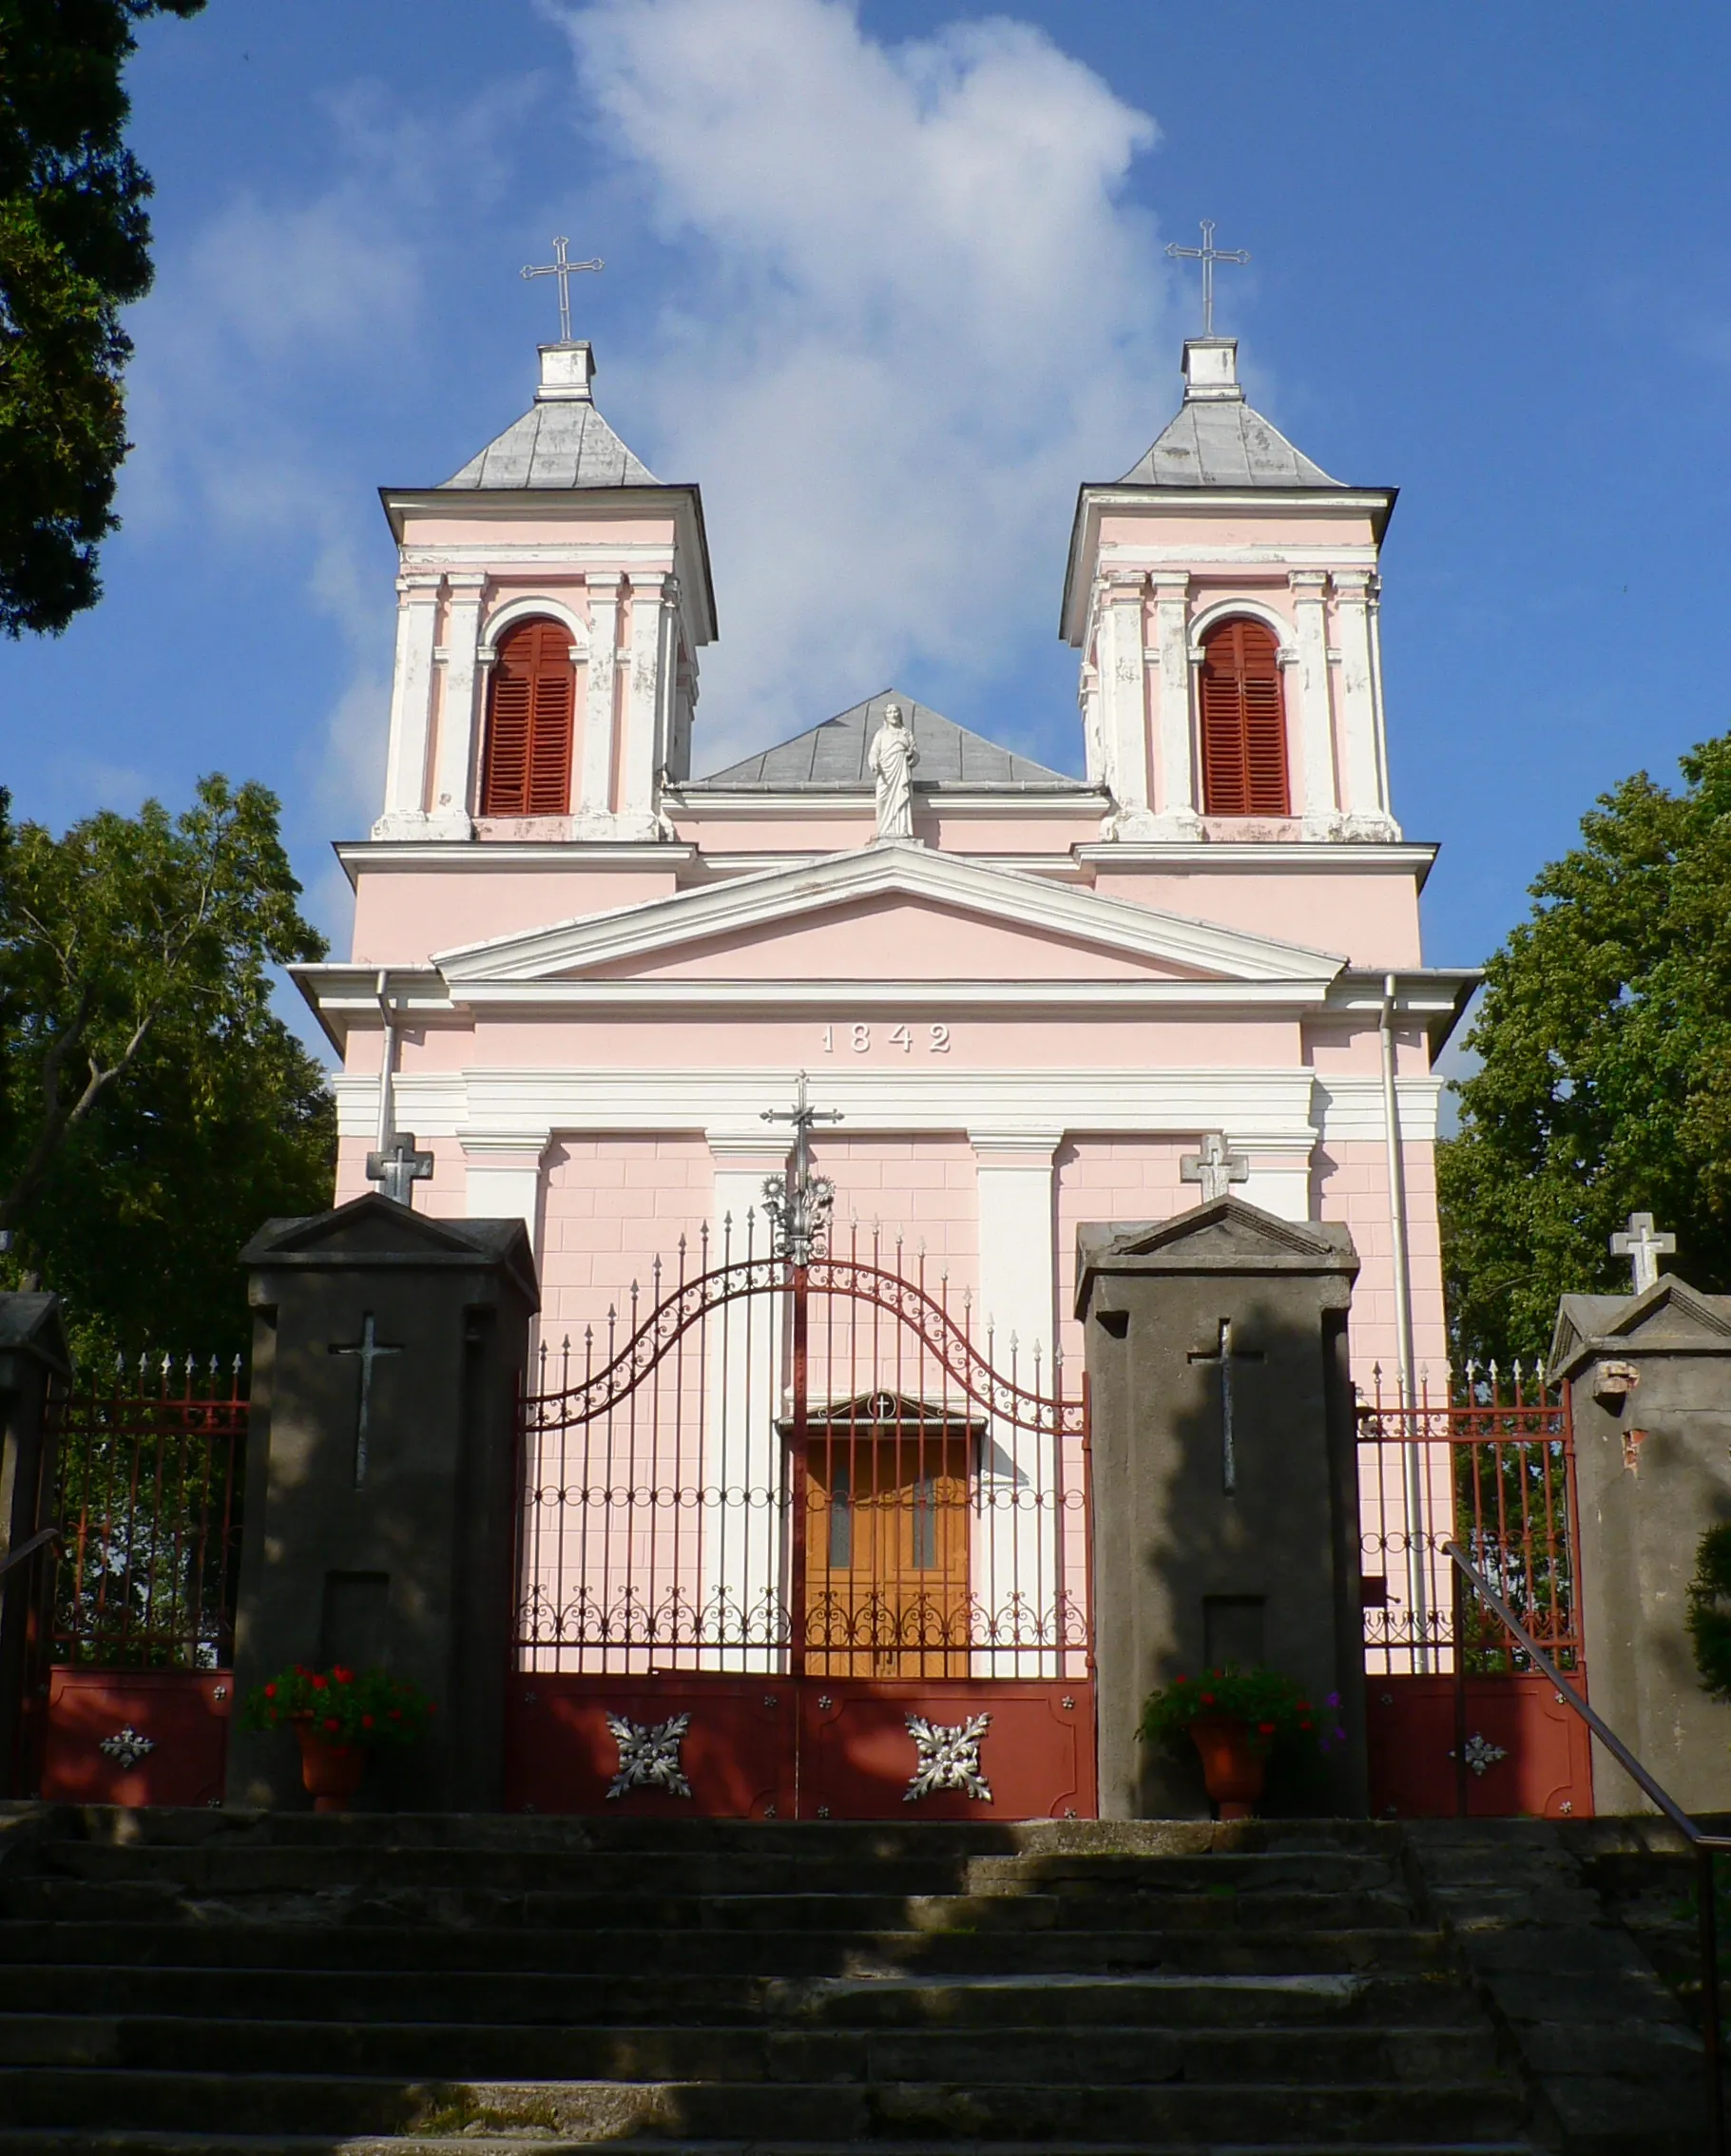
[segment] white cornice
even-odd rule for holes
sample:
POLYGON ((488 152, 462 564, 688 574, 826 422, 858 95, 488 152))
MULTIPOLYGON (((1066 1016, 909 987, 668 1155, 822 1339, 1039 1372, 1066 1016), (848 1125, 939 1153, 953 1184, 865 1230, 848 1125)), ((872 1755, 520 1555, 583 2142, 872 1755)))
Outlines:
POLYGON ((1089 840, 1072 848, 1077 861, 1097 867, 1197 868, 1224 872, 1278 869, 1301 873, 1330 873, 1365 868, 1408 870, 1415 876, 1421 891, 1440 849, 1434 843, 1327 840, 1218 840, 1199 841, 1089 840))
POLYGON ((433 961, 458 996, 478 985, 526 981, 667 953, 690 944, 778 926, 861 898, 901 896, 967 912, 1000 922, 1237 982, 1316 983, 1332 979, 1346 963, 1339 957, 1061 885, 1025 873, 936 853, 915 843, 893 841, 649 900, 625 908, 433 954, 433 961))
POLYGON ((1271 578, 1281 576, 1291 568, 1358 571, 1375 568, 1379 555, 1374 546, 1342 544, 1328 546, 1158 547, 1144 543, 1103 542, 1100 548, 1101 568, 1155 570, 1170 567, 1192 570, 1201 566, 1267 570, 1271 578))
MULTIPOLYGON (((670 811, 702 818, 809 819, 834 815, 858 818, 870 828, 875 818, 875 796, 869 788, 705 792, 702 788, 672 785, 664 789, 663 801, 670 811)), ((916 817, 934 814, 983 817, 1070 816, 1089 820, 1111 812, 1112 798, 1103 790, 1088 788, 971 792, 963 788, 923 789, 916 780, 913 798, 916 817)))
POLYGON ((588 840, 522 841, 471 839, 468 841, 336 841, 333 849, 353 886, 359 872, 435 869, 469 872, 506 868, 570 874, 623 867, 657 868, 679 874, 700 858, 698 847, 686 843, 588 840))

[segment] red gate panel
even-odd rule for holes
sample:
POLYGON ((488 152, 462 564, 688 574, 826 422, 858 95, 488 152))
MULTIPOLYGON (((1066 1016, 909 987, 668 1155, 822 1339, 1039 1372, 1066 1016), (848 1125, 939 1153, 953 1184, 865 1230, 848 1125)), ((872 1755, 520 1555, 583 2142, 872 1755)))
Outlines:
POLYGON ((801 1818, 932 1820, 1092 1817, 1096 1809, 1092 1687, 1081 1681, 991 1679, 945 1683, 807 1681, 801 1692, 799 1799, 801 1818), (942 1788, 910 1798, 922 1749, 909 1731, 909 1717, 918 1717, 936 1731, 965 1731, 986 1722, 976 1742, 980 1778, 991 1792, 989 1800, 963 1788, 942 1788))
POLYGON ((793 1684, 781 1678, 696 1674, 604 1677, 519 1673, 510 1683, 507 1697, 505 1805, 510 1811, 636 1816, 787 1819, 795 1817, 796 1700, 793 1684), (643 1781, 609 1798, 623 1758, 609 1715, 652 1731, 685 1716, 674 1751, 689 1796, 643 1781))
POLYGON ((51 1672, 40 1788, 44 1800, 87 1804, 211 1806, 222 1801, 233 1683, 229 1671, 150 1671, 91 1670, 57 1666, 51 1672))
POLYGON ((1367 1727, 1371 1810, 1379 1817, 1457 1817, 1462 1789, 1468 1817, 1586 1817, 1593 1813, 1590 1743, 1586 1726, 1541 1674, 1522 1673, 1466 1678, 1465 1772, 1457 1771, 1457 1709, 1452 1675, 1374 1676, 1367 1679, 1367 1727))

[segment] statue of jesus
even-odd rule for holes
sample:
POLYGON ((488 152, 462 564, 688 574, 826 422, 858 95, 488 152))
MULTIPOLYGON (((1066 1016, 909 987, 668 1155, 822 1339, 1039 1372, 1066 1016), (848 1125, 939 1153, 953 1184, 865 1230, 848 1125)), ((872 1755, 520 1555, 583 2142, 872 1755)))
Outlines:
POLYGON ((879 838, 913 837, 912 772, 920 758, 898 703, 892 702, 885 707, 883 722, 870 744, 867 761, 875 782, 876 835, 879 838))

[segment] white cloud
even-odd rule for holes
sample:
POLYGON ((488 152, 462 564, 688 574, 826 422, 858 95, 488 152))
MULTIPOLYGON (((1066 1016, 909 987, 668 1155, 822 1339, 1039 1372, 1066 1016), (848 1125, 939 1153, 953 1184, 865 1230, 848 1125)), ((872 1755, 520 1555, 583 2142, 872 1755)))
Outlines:
POLYGON ((846 0, 606 0, 577 8, 548 3, 572 41, 582 85, 608 144, 636 181, 649 223, 685 263, 651 358, 630 362, 638 403, 647 395, 658 471, 703 485, 723 635, 707 664, 700 766, 793 730, 899 674, 911 688, 1009 681, 1034 644, 1054 634, 1065 540, 1078 480, 1114 476, 1140 453, 1163 418, 1164 272, 1150 220, 1123 199, 1128 167, 1157 139, 1156 125, 1036 29, 1003 18, 961 25, 898 47, 872 41, 846 0))

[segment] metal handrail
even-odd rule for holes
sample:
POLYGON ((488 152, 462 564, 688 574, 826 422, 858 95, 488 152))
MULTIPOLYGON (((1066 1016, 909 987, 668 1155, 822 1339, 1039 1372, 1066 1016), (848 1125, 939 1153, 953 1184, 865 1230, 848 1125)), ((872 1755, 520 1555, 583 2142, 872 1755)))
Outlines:
POLYGON ((1721 2067, 1721 2043, 1714 1875, 1714 1853, 1731 1848, 1731 1837, 1705 1834, 1565 1678, 1489 1581, 1475 1569, 1457 1541, 1445 1542, 1444 1552, 1555 1687, 1561 1701, 1575 1712, 1662 1814, 1686 1838, 1696 1857, 1702 1972, 1703 2061, 1707 2077, 1707 2109, 1712 2130, 1711 2156, 1727 2156, 1727 2128, 1721 2067))
POLYGON ((39 1531, 0 1559, 0 1578, 24 1562, 48 1544, 61 1539, 62 1530, 57 1526, 51 1526, 39 1531))

